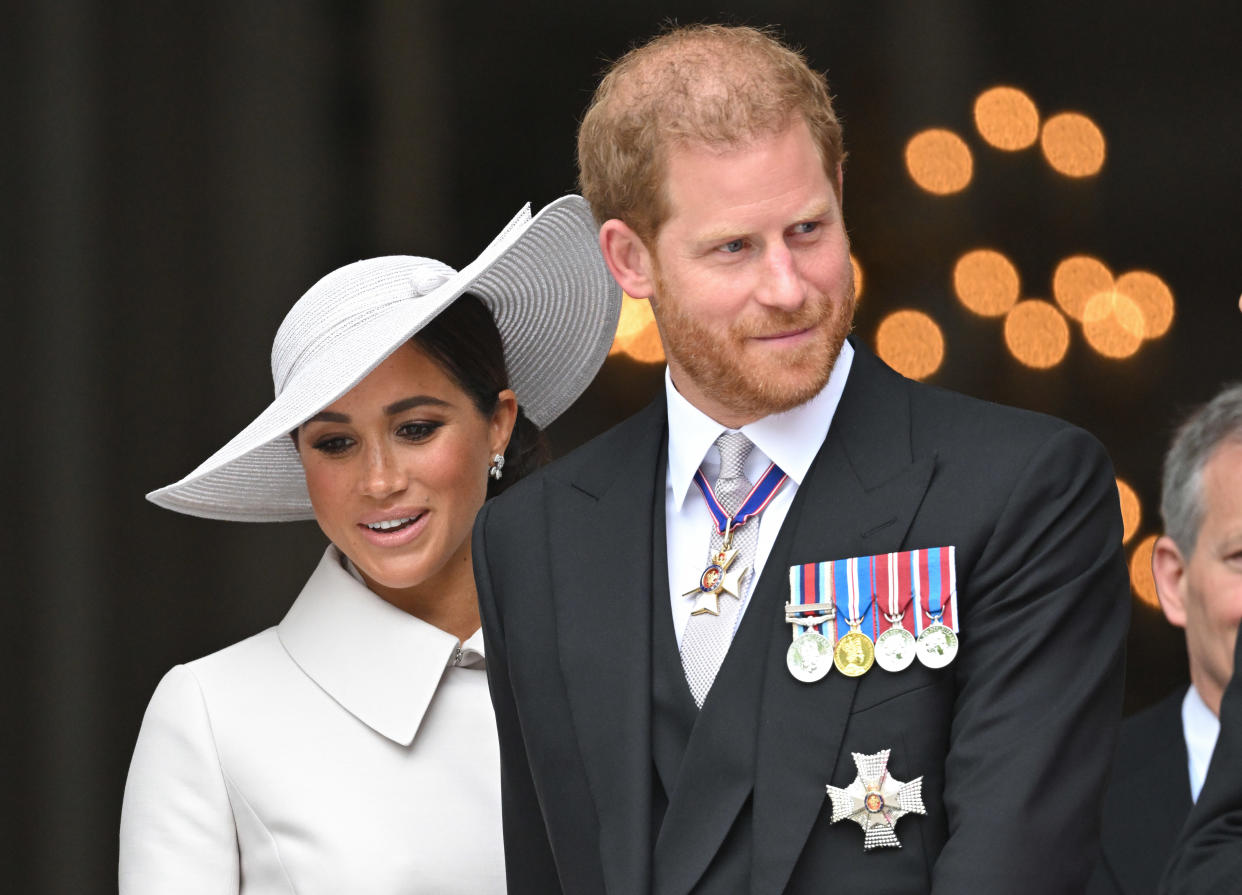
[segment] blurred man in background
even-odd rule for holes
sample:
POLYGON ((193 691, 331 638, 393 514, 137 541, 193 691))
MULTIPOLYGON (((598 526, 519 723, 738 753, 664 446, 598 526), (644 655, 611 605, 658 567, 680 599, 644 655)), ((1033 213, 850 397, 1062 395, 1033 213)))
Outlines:
POLYGON ((1155 893, 1158 878, 1192 805, 1198 800, 1217 740, 1222 696, 1234 670, 1235 641, 1242 613, 1242 385, 1232 385, 1190 416, 1177 432, 1164 462, 1161 509, 1165 533, 1154 543, 1152 569, 1163 612, 1170 623, 1185 630, 1191 684, 1124 722, 1104 808, 1100 858, 1089 891, 1091 895, 1155 893))

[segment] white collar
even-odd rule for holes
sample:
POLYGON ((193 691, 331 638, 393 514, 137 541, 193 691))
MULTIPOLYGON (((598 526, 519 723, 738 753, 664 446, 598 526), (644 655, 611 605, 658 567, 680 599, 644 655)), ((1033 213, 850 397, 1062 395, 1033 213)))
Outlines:
MULTIPOLYGON (((342 563, 342 554, 331 544, 277 630, 281 643, 297 665, 347 711, 380 734, 402 745, 410 745, 437 689, 460 644, 456 637, 395 607, 365 587, 342 563)), ((481 630, 461 645, 466 662, 481 669, 483 649, 481 630)))
POLYGON ((1220 729, 1220 720, 1206 704, 1196 687, 1192 683, 1182 702, 1182 714, 1183 730, 1188 756, 1188 770, 1190 781, 1192 802, 1197 801, 1204 782, 1220 729))
MULTIPOLYGON (((786 473, 796 486, 800 486, 826 435, 845 386, 854 355, 852 345, 846 340, 824 388, 808 401, 786 412, 770 415, 742 427, 742 431, 769 460, 775 463, 786 473)), ((695 472, 699 469, 716 439, 726 428, 698 409, 677 391, 666 368, 665 383, 669 430, 667 483, 672 488, 679 510, 690 492, 695 472)))

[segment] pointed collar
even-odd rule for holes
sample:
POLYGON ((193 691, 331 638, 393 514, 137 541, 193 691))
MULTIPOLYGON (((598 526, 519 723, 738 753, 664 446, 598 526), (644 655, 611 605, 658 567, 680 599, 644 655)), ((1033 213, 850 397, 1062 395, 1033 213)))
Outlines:
MULTIPOLYGON (((787 412, 766 416, 740 429, 769 460, 776 463, 797 486, 801 485, 827 433, 844 389, 854 357, 854 347, 846 340, 826 384, 816 396, 787 412)), ((666 368, 665 383, 669 425, 667 482, 676 498, 678 509, 690 493, 695 472, 709 459, 707 475, 716 459, 708 454, 717 437, 727 429, 693 405, 677 391, 666 368)))
MULTIPOLYGON (((295 663, 337 703, 376 732, 402 745, 410 745, 440 682, 455 656, 460 642, 454 636, 400 610, 369 590, 348 570, 338 549, 331 545, 278 628, 279 639, 295 663)), ((482 632, 476 632, 461 646, 467 664, 482 670, 482 632)))

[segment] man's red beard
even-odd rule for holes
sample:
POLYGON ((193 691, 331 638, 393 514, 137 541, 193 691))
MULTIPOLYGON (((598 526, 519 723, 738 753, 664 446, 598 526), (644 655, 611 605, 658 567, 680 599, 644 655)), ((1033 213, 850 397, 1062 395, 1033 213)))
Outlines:
POLYGON ((684 313, 676 299, 669 301, 666 285, 657 273, 655 295, 651 300, 666 355, 683 369, 700 393, 727 409, 733 416, 752 420, 791 409, 811 399, 824 387, 851 327, 855 302, 852 279, 846 296, 839 298, 824 296, 806 303, 796 313, 772 309, 759 316, 734 322, 723 334, 709 329, 697 319, 684 313), (806 343, 775 356, 762 354, 762 344, 750 341, 758 337, 771 336, 810 329, 806 343))

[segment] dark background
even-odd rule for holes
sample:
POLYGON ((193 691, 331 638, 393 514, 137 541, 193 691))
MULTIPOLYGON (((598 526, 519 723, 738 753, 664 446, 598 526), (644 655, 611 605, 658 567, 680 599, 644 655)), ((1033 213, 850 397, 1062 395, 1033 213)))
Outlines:
MULTIPOLYGON (((527 199, 537 207, 574 188, 573 131, 602 65, 667 18, 776 23, 828 74, 847 130, 846 209, 855 251, 867 274, 856 330, 870 344, 882 315, 901 306, 927 310, 946 332, 947 358, 932 383, 1056 414, 1094 431, 1143 501, 1141 536, 1157 532, 1158 468, 1173 420, 1239 374, 1242 114, 1237 4, 963 0, 910 2, 594 3, 342 0, 152 4, 123 0, 38 3, 6 13, 0 32, 0 167, 6 399, 3 659, 6 889, 79 894, 114 890, 117 816, 129 756, 148 695, 166 669, 258 631, 280 619, 323 547, 314 524, 238 525, 181 517, 144 503, 143 493, 183 476, 270 401, 269 343, 288 306, 323 273, 362 256, 412 252, 464 265, 527 199), (1055 262, 1078 251, 1099 255, 1117 272, 1143 267, 1161 274, 1177 298, 1171 332, 1124 362, 1098 358, 1075 329, 1067 361, 1048 373, 1024 369, 1007 355, 999 322, 970 316, 951 294, 952 260, 978 244, 1000 247, 1023 271, 1025 296, 1047 296, 1055 262), (1100 124, 1110 156, 1099 176, 1075 183, 1052 173, 1033 150, 1009 155, 985 147, 970 123, 974 96, 996 83, 1023 87, 1045 113, 1079 109, 1100 124), (959 196, 934 199, 913 186, 901 162, 906 139, 927 126, 951 127, 972 145, 976 182, 959 196)), ((581 403, 551 429, 559 453, 642 405, 660 383, 660 369, 614 358, 581 403)), ((1129 710, 1154 700, 1187 677, 1181 636, 1136 600, 1129 663, 1129 710)))

